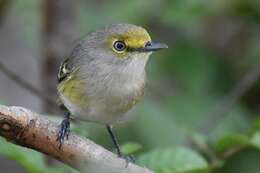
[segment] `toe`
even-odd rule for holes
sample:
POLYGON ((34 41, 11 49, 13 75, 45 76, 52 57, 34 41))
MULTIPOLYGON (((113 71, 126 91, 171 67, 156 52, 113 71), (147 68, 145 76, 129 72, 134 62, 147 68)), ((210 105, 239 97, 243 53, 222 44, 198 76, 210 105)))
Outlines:
POLYGON ((59 131, 57 135, 57 139, 56 139, 59 143, 59 150, 64 142, 65 136, 68 141, 68 139, 70 131, 70 123, 68 119, 64 119, 66 120, 63 120, 60 126, 60 127, 59 131))
POLYGON ((133 155, 120 155, 122 156, 118 156, 126 161, 126 167, 127 167, 129 163, 135 163, 135 159, 133 155))

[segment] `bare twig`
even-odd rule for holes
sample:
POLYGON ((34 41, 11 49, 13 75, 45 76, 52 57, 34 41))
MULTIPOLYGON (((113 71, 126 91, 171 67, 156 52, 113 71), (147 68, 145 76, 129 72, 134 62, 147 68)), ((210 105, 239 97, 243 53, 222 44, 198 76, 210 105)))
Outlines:
POLYGON ((248 148, 248 145, 238 145, 238 146, 230 148, 230 149, 223 153, 220 157, 222 160, 228 160, 226 159, 230 158, 235 155, 247 148, 248 148))
POLYGON ((217 109, 213 112, 205 126, 203 127, 201 131, 206 133, 210 130, 214 128, 222 118, 224 118, 227 114, 240 99, 256 82, 259 78, 260 80, 260 64, 255 67, 255 68, 251 70, 242 77, 242 79, 238 82, 227 96, 223 98, 223 100, 219 102, 218 106, 217 104, 217 109))
POLYGON ((59 146, 56 140, 56 135, 58 130, 58 126, 54 123, 50 121, 45 117, 32 112, 31 111, 21 107, 9 107, 0 105, 0 135, 4 137, 9 141, 11 141, 16 144, 33 149, 46 154, 74 168, 82 171, 91 168, 93 172, 134 173, 151 173, 153 172, 145 168, 140 167, 134 164, 130 163, 126 166, 126 161, 118 157, 112 153, 91 141, 73 134, 70 134, 69 139, 65 141, 61 149, 59 151, 59 146))
POLYGON ((8 78, 12 80, 17 84, 34 95, 36 96, 50 106, 51 109, 57 110, 57 103, 46 95, 44 94, 38 89, 28 82, 23 79, 22 77, 17 74, 13 72, 8 68, 1 62, 0 63, 0 71, 8 77, 8 78))

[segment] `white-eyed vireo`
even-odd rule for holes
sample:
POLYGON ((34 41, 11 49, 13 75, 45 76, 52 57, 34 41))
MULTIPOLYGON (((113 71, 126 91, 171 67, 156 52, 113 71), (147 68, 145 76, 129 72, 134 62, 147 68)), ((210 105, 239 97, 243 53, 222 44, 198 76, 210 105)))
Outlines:
POLYGON ((68 136, 71 116, 77 119, 105 124, 117 150, 119 156, 123 157, 116 139, 112 131, 112 125, 123 119, 126 112, 130 110, 137 102, 141 100, 144 94, 144 88, 146 79, 145 66, 152 52, 162 49, 167 48, 167 44, 153 42, 145 29, 141 27, 129 24, 114 24, 97 30, 90 33, 78 43, 69 57, 62 64, 59 71, 58 78, 59 83, 57 88, 59 97, 64 106, 69 112, 61 124, 61 128, 56 139, 60 142, 60 146, 64 142, 64 138, 68 136))

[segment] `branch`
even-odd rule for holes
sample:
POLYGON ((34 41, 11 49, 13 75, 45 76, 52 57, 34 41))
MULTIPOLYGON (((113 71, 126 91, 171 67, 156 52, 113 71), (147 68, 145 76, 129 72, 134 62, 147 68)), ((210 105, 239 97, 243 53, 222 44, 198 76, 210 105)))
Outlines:
POLYGON ((32 94, 40 99, 45 102, 49 106, 51 110, 57 110, 58 108, 58 107, 54 105, 56 105, 55 101, 50 97, 45 94, 42 93, 39 89, 35 87, 31 84, 23 79, 20 75, 12 71, 6 66, 1 62, 0 63, 0 71, 10 79, 20 86, 21 87, 28 91, 32 94))
POLYGON ((89 140, 84 138, 84 139, 74 134, 70 134, 69 139, 65 141, 61 149, 59 151, 59 146, 56 140, 56 135, 58 130, 58 126, 43 116, 21 107, 9 107, 0 105, 0 135, 12 142, 18 145, 30 148, 46 154, 78 170, 85 170, 90 168, 94 172, 101 172, 126 173, 152 173, 151 171, 145 168, 140 167, 134 164, 130 163, 126 166, 126 161, 118 157, 114 154, 100 146, 89 140))
POLYGON ((212 114, 207 122, 205 126, 202 127, 201 131, 205 133, 209 132, 209 131, 217 126, 218 122, 226 116, 227 116, 230 111, 233 107, 247 91, 251 89, 251 88, 260 78, 260 64, 257 64, 256 67, 251 70, 245 74, 242 78, 233 88, 230 93, 219 102, 216 109, 212 114))

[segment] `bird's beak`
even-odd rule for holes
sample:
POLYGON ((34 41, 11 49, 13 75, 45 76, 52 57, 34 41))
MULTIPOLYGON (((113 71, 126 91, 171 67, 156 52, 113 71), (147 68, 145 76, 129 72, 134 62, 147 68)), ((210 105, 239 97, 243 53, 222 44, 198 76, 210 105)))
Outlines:
POLYGON ((145 46, 145 47, 137 49, 137 51, 144 52, 150 52, 159 50, 168 48, 168 46, 164 43, 157 42, 151 41, 152 42, 148 42, 145 46))

